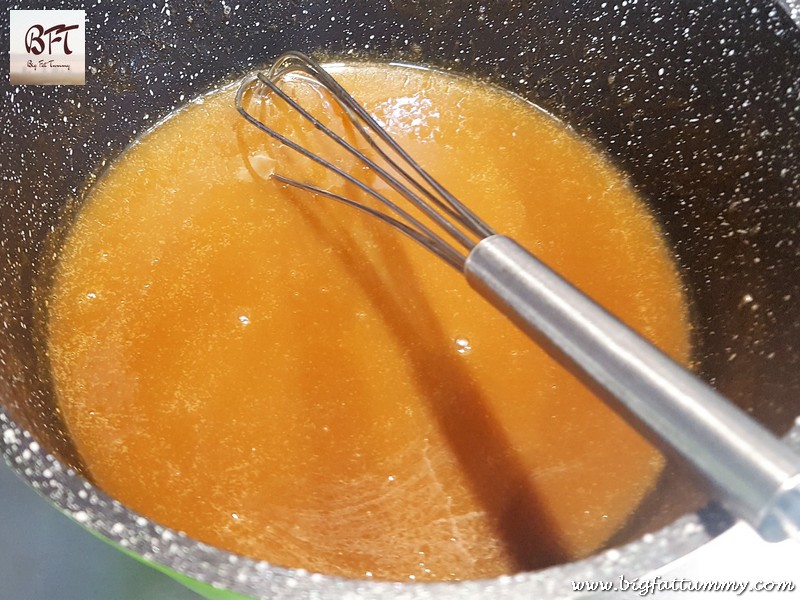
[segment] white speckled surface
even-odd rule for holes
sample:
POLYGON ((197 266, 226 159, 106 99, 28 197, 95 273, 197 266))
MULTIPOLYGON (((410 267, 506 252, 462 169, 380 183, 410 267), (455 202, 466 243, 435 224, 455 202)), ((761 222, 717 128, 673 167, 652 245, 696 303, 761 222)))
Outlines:
MULTIPOLYGON (((667 529, 587 561, 496 580, 449 585, 406 585, 350 581, 273 567, 214 549, 137 516, 55 460, 8 416, 33 406, 53 444, 65 438, 47 404, 52 395, 33 358, 26 358, 34 325, 28 299, 33 281, 31 267, 68 196, 74 195, 137 135, 175 107, 222 78, 246 71, 289 47, 338 55, 373 53, 457 69, 495 81, 535 101, 591 138, 630 174, 636 187, 651 201, 695 293, 701 372, 725 393, 782 432, 794 416, 800 382, 800 263, 796 250, 800 181, 799 140, 800 36, 785 13, 767 0, 630 0, 571 3, 518 0, 488 3, 470 0, 421 0, 224 2, 201 0, 191 3, 33 0, 10 3, 17 8, 85 8, 89 22, 87 86, 12 86, 0 80, 0 196, 3 200, 0 287, 0 450, 13 469, 63 512, 88 528, 153 561, 190 576, 257 597, 283 598, 564 598, 572 596, 569 580, 606 578, 657 568, 709 539, 696 514, 683 517, 667 529)), ((7 28, 0 26, 0 48, 6 43, 7 28)))

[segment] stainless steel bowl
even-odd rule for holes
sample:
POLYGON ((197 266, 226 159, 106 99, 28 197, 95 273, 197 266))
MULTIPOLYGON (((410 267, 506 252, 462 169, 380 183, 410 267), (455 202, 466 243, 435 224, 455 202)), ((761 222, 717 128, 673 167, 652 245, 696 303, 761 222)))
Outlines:
MULTIPOLYGON (((397 59, 451 69, 495 82, 543 106, 607 152, 651 205, 679 261, 692 302, 698 372, 777 434, 786 434, 800 410, 800 35, 781 7, 766 1, 609 0, 596 2, 436 0, 272 1, 200 0, 189 5, 165 2, 83 3, 88 20, 86 86, 3 86, 0 107, 0 310, 0 449, 11 466, 56 506, 84 526, 136 556, 166 570, 209 597, 330 598, 518 598, 571 596, 570 580, 611 578, 620 573, 645 573, 703 544, 727 526, 726 515, 711 505, 692 489, 677 463, 671 463, 656 491, 606 549, 586 560, 498 579, 445 584, 407 584, 348 580, 269 565, 215 549, 137 515, 87 481, 55 406, 46 357, 41 351, 46 325, 37 306, 54 248, 52 234, 80 200, 82 190, 134 138, 180 104, 223 79, 242 74, 291 47, 320 56, 397 59)), ((75 4, 29 1, 23 8, 76 8, 75 4)))

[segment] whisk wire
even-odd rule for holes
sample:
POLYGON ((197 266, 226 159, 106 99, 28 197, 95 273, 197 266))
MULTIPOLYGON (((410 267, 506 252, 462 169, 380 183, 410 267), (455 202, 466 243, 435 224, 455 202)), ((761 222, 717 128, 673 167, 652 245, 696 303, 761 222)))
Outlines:
MULTIPOLYGON (((404 176, 407 181, 448 214, 466 226, 479 238, 487 237, 495 233, 486 223, 431 176, 396 142, 364 107, 359 103, 326 71, 318 64, 301 53, 288 52, 270 68, 270 78, 274 81, 291 71, 299 70, 316 79, 331 92, 334 98, 343 109, 351 121, 374 150, 404 176), (440 195, 441 199, 434 195, 406 170, 384 152, 362 125, 362 121, 373 134, 386 144, 428 184, 440 195)), ((475 243, 470 243, 467 248, 473 247, 475 243)))
MULTIPOLYGON (((410 226, 383 212, 375 210, 364 204, 312 185, 278 174, 271 175, 283 183, 333 199, 378 217, 384 222, 397 228, 402 232, 435 253, 457 269, 463 268, 464 257, 452 248, 443 238, 387 197, 334 164, 282 134, 269 127, 245 109, 243 96, 247 85, 240 87, 236 102, 237 108, 244 118, 261 130, 296 152, 336 174, 382 204, 407 221, 410 226)), ((383 169, 322 123, 281 89, 271 80, 260 75, 256 79, 327 136, 356 156, 371 168, 380 173, 383 169)), ((401 186, 400 193, 410 201, 414 203, 413 194, 401 186)), ((387 179, 392 176, 386 173, 387 179)))
MULTIPOLYGON (((440 216, 427 204, 399 181, 377 162, 371 159, 325 125, 277 86, 274 80, 265 78, 261 73, 258 77, 260 82, 268 87, 318 129, 356 158, 370 168, 385 182, 397 192, 436 222, 461 243, 468 250, 474 246, 474 242, 467 237, 446 219, 439 222, 440 216)), ((417 183, 403 169, 383 153, 355 116, 351 114, 347 106, 340 103, 338 98, 334 98, 344 110, 349 119, 368 142, 372 146, 385 157, 386 161, 399 172, 412 182, 417 183)), ((382 201, 393 210, 405 218, 413 221, 413 225, 425 230, 427 234, 435 236, 435 234, 395 203, 388 200, 385 196, 381 194, 382 201)), ((370 188, 369 194, 377 199, 378 195, 370 188)))
POLYGON ((315 194, 324 196, 364 212, 395 228, 400 232, 406 235, 440 257, 457 270, 463 270, 463 260, 461 256, 450 248, 437 245, 435 241, 424 235, 402 222, 383 212, 333 192, 312 185, 289 179, 283 176, 276 174, 274 178, 284 183, 315 194))
POLYGON ((248 121, 286 146, 343 178, 385 206, 399 218, 328 190, 278 174, 271 175, 283 183, 335 200, 368 213, 379 218, 432 251, 459 270, 463 268, 467 253, 457 251, 452 244, 384 195, 332 163, 273 129, 245 109, 244 94, 254 81, 258 81, 320 131, 366 166, 395 191, 424 214, 468 252, 482 239, 495 233, 485 223, 418 165, 357 101, 314 61, 299 53, 290 52, 280 58, 272 67, 267 75, 261 73, 241 86, 237 94, 236 103, 237 109, 248 121), (320 84, 328 91, 361 136, 397 176, 355 147, 319 120, 282 89, 277 83, 293 72, 304 73, 320 84), (398 156, 397 160, 388 155, 375 138, 381 141, 398 156), (409 173, 409 169, 417 174, 429 188, 409 173), (423 198, 413 191, 409 186, 413 187, 423 198), (408 183, 403 183, 398 176, 408 183))

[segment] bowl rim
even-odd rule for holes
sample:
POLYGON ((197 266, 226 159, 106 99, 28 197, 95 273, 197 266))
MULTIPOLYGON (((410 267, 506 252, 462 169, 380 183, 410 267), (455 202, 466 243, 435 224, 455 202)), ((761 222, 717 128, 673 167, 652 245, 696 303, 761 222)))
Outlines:
MULTIPOLYGON (((363 579, 352 579, 312 572, 303 569, 282 567, 236 554, 199 541, 184 533, 162 525, 132 510, 100 489, 45 450, 32 434, 21 427, 0 406, 0 450, 11 469, 58 510, 90 532, 127 553, 172 575, 184 576, 215 588, 255 598, 268 597, 276 600, 302 597, 358 599, 401 598, 405 600, 436 598, 492 598, 505 599, 544 597, 556 599, 581 596, 572 589, 571 581, 616 580, 622 573, 627 577, 641 577, 704 545, 725 529, 713 531, 708 527, 708 517, 698 513, 689 513, 663 528, 619 547, 607 549, 584 559, 539 570, 489 579, 448 582, 397 582, 363 579)), ((785 439, 794 449, 800 449, 800 421, 799 417, 785 439)), ((711 512, 724 513, 712 505, 711 512)))

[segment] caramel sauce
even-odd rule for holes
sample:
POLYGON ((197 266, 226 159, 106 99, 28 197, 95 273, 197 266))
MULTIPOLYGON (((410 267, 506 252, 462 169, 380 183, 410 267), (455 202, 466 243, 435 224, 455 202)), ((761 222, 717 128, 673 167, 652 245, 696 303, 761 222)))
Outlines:
MULTIPOLYGON (((77 448, 98 485, 135 510, 205 542, 272 563, 345 576, 401 580, 445 580, 489 577, 589 555, 620 529, 657 480, 664 462, 658 453, 467 286, 464 277, 382 223, 342 205, 286 188, 265 176, 286 167, 265 137, 235 113, 229 86, 195 101, 155 128, 128 150, 92 189, 62 249, 49 306, 49 354, 61 409, 77 448)), ((500 90, 450 75, 408 67, 362 64, 335 67, 336 76, 414 157, 498 231, 510 235, 681 362, 688 360, 689 328, 678 275, 655 222, 621 175, 588 145, 547 114, 500 90)))

